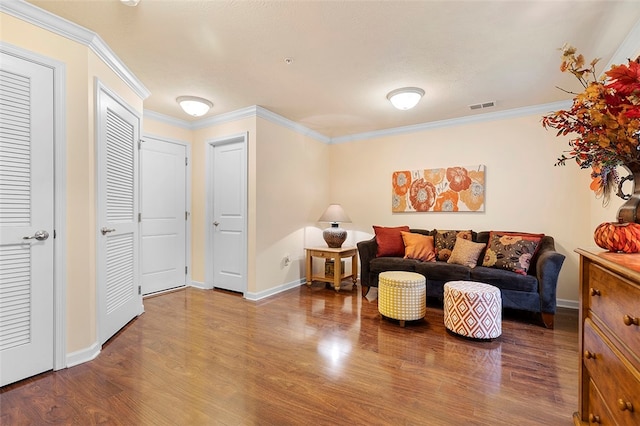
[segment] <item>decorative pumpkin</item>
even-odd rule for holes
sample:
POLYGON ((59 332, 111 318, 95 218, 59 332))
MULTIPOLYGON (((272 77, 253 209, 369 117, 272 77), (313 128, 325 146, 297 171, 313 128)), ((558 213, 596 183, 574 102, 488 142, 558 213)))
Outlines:
POLYGON ((636 223, 626 223, 606 222, 599 225, 594 232, 594 239, 596 244, 600 247, 613 252, 636 253, 640 252, 640 224, 636 223))

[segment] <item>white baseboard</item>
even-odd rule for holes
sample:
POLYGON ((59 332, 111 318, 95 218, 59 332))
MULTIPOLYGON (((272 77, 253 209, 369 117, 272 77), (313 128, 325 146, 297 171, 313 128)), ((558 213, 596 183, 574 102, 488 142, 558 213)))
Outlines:
POLYGON ((558 298, 556 302, 558 307, 573 309, 579 309, 579 302, 574 300, 559 299, 558 298))
POLYGON ((256 293, 251 293, 249 292, 245 293, 245 298, 249 300, 256 301, 266 298, 290 289, 295 288, 306 282, 306 278, 300 278, 300 279, 274 287, 264 291, 256 293))
POLYGON ((100 354, 101 350, 101 346, 96 341, 94 344, 87 348, 67 354, 66 359, 66 367, 68 368, 93 360, 100 354))
POLYGON ((192 280, 190 286, 193 287, 201 289, 207 289, 204 283, 192 280))

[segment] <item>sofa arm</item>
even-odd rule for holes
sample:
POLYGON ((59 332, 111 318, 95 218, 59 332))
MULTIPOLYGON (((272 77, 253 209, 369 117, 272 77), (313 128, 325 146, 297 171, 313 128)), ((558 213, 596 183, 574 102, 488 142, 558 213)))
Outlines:
POLYGON ((555 314, 556 310, 556 293, 559 274, 566 256, 553 250, 546 250, 539 256, 536 267, 536 275, 539 283, 540 307, 542 313, 555 314))
POLYGON ((377 244, 376 239, 374 236, 372 239, 358 242, 357 245, 360 261, 360 280, 362 286, 370 287, 370 261, 376 257, 377 249, 377 244))

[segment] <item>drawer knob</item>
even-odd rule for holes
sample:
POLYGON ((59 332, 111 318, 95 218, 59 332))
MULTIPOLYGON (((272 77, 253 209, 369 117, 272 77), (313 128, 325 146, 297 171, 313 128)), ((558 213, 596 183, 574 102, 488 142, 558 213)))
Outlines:
POLYGON ((596 359, 596 354, 585 349, 584 354, 585 359, 596 359))
POLYGON ((628 326, 635 325, 637 326, 640 325, 640 318, 635 318, 628 315, 624 315, 623 320, 624 324, 628 326))
POLYGON ((590 295, 593 296, 600 296, 601 294, 600 290, 594 288, 590 288, 590 295))
POLYGON ((589 414, 589 422, 592 423, 599 424, 601 423, 600 416, 592 414, 589 414))
POLYGON ((634 412, 633 405, 630 401, 625 401, 622 399, 618 399, 617 404, 618 402, 618 406, 621 411, 625 411, 627 410, 631 412, 634 412))

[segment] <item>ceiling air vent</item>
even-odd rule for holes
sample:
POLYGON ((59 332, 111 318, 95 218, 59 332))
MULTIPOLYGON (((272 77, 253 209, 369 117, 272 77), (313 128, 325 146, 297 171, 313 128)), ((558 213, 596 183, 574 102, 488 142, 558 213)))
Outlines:
POLYGON ((489 108, 495 106, 495 101, 491 101, 489 102, 479 103, 477 104, 469 105, 469 108, 472 110, 476 110, 480 109, 489 108))

